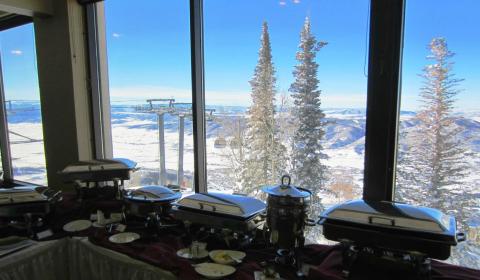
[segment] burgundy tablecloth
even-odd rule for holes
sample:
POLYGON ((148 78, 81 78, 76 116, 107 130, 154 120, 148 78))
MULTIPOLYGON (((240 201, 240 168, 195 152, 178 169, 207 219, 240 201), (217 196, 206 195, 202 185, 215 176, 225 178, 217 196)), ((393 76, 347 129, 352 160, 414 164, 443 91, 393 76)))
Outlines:
MULTIPOLYGON (((158 241, 146 242, 141 239, 130 244, 114 244, 108 241, 108 235, 103 232, 91 236, 90 241, 95 244, 112 250, 126 254, 133 258, 138 259, 167 270, 171 271, 183 280, 196 279, 200 279, 199 275, 195 272, 190 261, 181 258, 176 255, 177 250, 185 247, 181 240, 178 236, 160 236, 158 241)), ((305 263, 311 265, 307 279, 314 279, 337 280, 345 279, 342 275, 342 258, 340 246, 316 245, 307 245, 303 252, 305 263)), ((250 280, 254 279, 254 271, 263 269, 259 264, 263 261, 270 261, 274 259, 275 254, 273 249, 259 248, 246 250, 247 255, 242 264, 238 264, 236 273, 227 279, 246 280, 250 280)), ((432 280, 469 280, 480 279, 480 271, 476 270, 433 261, 431 270, 432 280)), ((355 279, 409 279, 397 274, 392 274, 387 271, 380 273, 372 268, 367 268, 355 279)), ((277 267, 276 269, 284 279, 296 279, 295 273, 294 269, 289 269, 281 267, 277 267)))
MULTIPOLYGON (((91 228, 85 231, 76 233, 77 236, 88 236, 90 241, 95 244, 127 255, 131 257, 151 264, 172 272, 182 280, 201 279, 195 271, 191 262, 176 255, 177 250, 186 247, 180 234, 166 234, 153 238, 141 230, 136 232, 141 234, 142 238, 129 244, 114 244, 108 241, 109 233, 104 229, 91 228)), ((53 222, 50 226, 54 230, 54 235, 48 239, 62 238, 68 234, 62 231, 63 224, 76 219, 88 219, 91 213, 95 213, 97 209, 107 212, 117 212, 121 210, 121 201, 113 201, 107 202, 99 200, 92 200, 81 203, 76 200, 75 196, 66 194, 63 201, 58 205, 53 222)), ((315 245, 309 245, 304 248, 303 255, 306 263, 312 265, 307 279, 314 279, 337 280, 342 279, 341 250, 339 246, 315 245)), ((272 261, 275 256, 274 250, 265 248, 261 246, 254 246, 246 251, 247 255, 242 263, 238 265, 236 273, 228 279, 249 280, 254 279, 254 271, 263 269, 259 264, 264 261, 272 261)), ((431 280, 480 280, 480 271, 435 261, 432 261, 431 280)), ((371 280, 378 279, 408 279, 400 275, 387 272, 380 273, 370 267, 365 267, 363 272, 367 276, 358 279, 367 279, 371 280)), ((283 278, 288 279, 295 279, 295 270, 277 267, 283 278)))

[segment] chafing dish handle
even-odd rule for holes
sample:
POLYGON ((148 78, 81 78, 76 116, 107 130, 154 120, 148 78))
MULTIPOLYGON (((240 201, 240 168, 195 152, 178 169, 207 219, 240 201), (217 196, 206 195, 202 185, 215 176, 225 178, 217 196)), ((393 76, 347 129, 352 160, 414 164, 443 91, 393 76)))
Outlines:
POLYGON ((460 232, 456 234, 457 242, 461 242, 466 241, 466 237, 465 233, 460 232))
POLYGON ((393 219, 382 217, 369 216, 368 218, 369 224, 386 225, 391 226, 395 226, 395 220, 393 219))
POLYGON ((310 218, 306 218, 305 221, 305 225, 308 226, 316 226, 319 222, 319 220, 315 220, 310 218))
POLYGON ((63 200, 62 193, 63 192, 58 190, 47 188, 43 193, 48 199, 52 201, 59 202, 63 200))
POLYGON ((216 207, 214 205, 206 204, 205 204, 201 202, 199 202, 200 210, 204 210, 205 207, 203 206, 210 206, 212 208, 212 212, 216 212, 216 207))

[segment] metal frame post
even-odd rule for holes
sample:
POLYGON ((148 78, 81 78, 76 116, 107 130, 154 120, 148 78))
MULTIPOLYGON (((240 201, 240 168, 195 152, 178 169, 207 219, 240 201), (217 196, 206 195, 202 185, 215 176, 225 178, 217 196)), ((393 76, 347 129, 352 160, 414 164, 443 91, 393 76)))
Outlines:
POLYGON ((159 146, 159 160, 160 164, 159 177, 159 184, 161 185, 165 185, 166 183, 166 177, 165 156, 165 150, 164 129, 164 113, 159 113, 158 115, 157 113, 158 120, 158 124, 159 146))
POLYGON ((205 96, 204 73, 204 60, 203 27, 203 0, 190 0, 190 30, 191 52, 192 90, 192 103, 193 125, 194 149, 194 180, 195 192, 207 192, 207 177, 206 144, 205 121, 205 96))
POLYGON ((184 158, 184 124, 185 116, 183 115, 179 115, 179 134, 178 155, 178 160, 177 181, 177 185, 181 186, 183 182, 184 178, 184 172, 183 168, 184 158))
POLYGON ((3 179, 6 181, 13 181, 14 177, 12 165, 10 145, 8 132, 8 128, 7 113, 5 105, 5 95, 3 77, 3 70, 1 58, 0 54, 0 145, 1 157, 3 172, 3 179))
POLYGON ((110 100, 108 85, 108 73, 106 68, 101 65, 108 63, 103 58, 106 54, 102 55, 101 51, 106 52, 102 47, 106 46, 106 40, 105 35, 101 32, 100 27, 105 25, 100 25, 99 21, 104 21, 103 10, 100 10, 101 3, 91 3, 86 5, 87 38, 88 42, 89 62, 89 83, 91 94, 92 105, 91 110, 93 122, 95 157, 100 159, 113 157, 113 149, 111 132, 110 107, 110 100))

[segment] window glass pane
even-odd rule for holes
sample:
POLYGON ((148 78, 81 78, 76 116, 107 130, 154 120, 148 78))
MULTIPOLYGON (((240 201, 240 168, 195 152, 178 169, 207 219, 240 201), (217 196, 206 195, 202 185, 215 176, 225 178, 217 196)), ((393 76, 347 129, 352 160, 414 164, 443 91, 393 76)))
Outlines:
POLYGON ((468 241, 460 243, 454 250, 448 262, 476 268, 480 268, 480 156, 480 99, 478 95, 480 91, 480 29, 480 19, 477 12, 480 8, 480 2, 467 0, 457 1, 429 1, 407 1, 403 61, 401 110, 397 166, 396 200, 439 209, 444 212, 455 216, 460 230, 466 233, 468 241))
MULTIPOLYGON (((204 0, 204 9, 206 107, 215 110, 207 122, 207 145, 208 191, 237 192, 262 198, 260 186, 270 184, 279 184, 282 174, 292 175, 292 184, 314 191, 312 217, 319 214, 323 207, 361 196, 363 184, 366 89, 366 64, 369 1, 311 1, 307 0, 283 1, 224 1, 204 0)), ((310 241, 317 241, 320 237, 317 227, 309 237, 310 241)))
POLYGON ((10 29, 0 32, 3 77, 9 132, 8 130, 12 160, 14 179, 39 184, 47 184, 46 170, 41 113, 40 106, 40 98, 36 62, 36 57, 33 24, 28 24, 22 26, 10 29))
POLYGON ((191 80, 189 26, 189 1, 153 1, 143 0, 135 2, 135 8, 132 10, 132 1, 120 0, 118 1, 105 1, 105 9, 109 78, 111 105, 113 148, 114 157, 123 157, 137 162, 140 170, 134 173, 133 177, 128 184, 132 187, 161 184, 179 184, 183 191, 191 191, 193 187, 193 142, 191 108, 191 80), (160 140, 159 134, 163 135, 165 156, 160 161, 160 140), (180 133, 180 120, 183 120, 184 132, 180 133), (181 135, 185 144, 179 146, 181 135), (146 101, 154 99, 151 103, 146 101))

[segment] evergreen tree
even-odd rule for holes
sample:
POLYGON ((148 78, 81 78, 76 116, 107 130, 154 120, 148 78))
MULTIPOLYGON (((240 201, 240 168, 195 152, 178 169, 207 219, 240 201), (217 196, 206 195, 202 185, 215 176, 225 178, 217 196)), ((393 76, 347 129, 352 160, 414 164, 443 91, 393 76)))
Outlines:
POLYGON ((259 56, 252 80, 250 81, 251 89, 252 104, 247 112, 247 127, 246 134, 242 175, 242 180, 243 192, 252 195, 258 195, 259 186, 278 183, 284 170, 285 162, 285 148, 279 140, 275 118, 275 109, 274 104, 276 92, 275 82, 276 83, 274 66, 272 60, 270 41, 267 24, 265 21, 263 25, 261 39, 261 46, 259 52, 259 56))
POLYGON ((463 227, 467 225, 472 199, 465 193, 463 181, 468 168, 465 164, 463 158, 465 150, 458 137, 461 130, 455 123, 456 118, 452 114, 455 98, 459 91, 458 86, 462 79, 456 78, 452 71, 453 64, 450 60, 455 54, 449 50, 445 38, 433 38, 428 47, 431 53, 426 58, 434 62, 424 67, 421 76, 424 80, 420 95, 422 104, 421 109, 417 114, 415 121, 417 125, 407 134, 402 134, 405 144, 399 155, 397 179, 398 184, 397 191, 397 196, 403 200, 439 209, 447 213, 455 215, 463 227))
POLYGON ((319 81, 317 77, 318 65, 315 60, 317 52, 328 43, 317 41, 311 32, 310 19, 307 17, 301 32, 300 39, 299 50, 295 56, 298 62, 293 73, 295 80, 289 90, 293 93, 292 96, 294 100, 294 116, 297 127, 293 139, 293 176, 295 184, 309 189, 313 192, 312 201, 313 205, 321 206, 318 196, 319 191, 323 188, 326 178, 326 166, 322 163, 322 159, 327 157, 323 152, 322 142, 324 135, 324 114, 320 107, 321 103, 320 96, 321 92, 318 88, 319 81))

